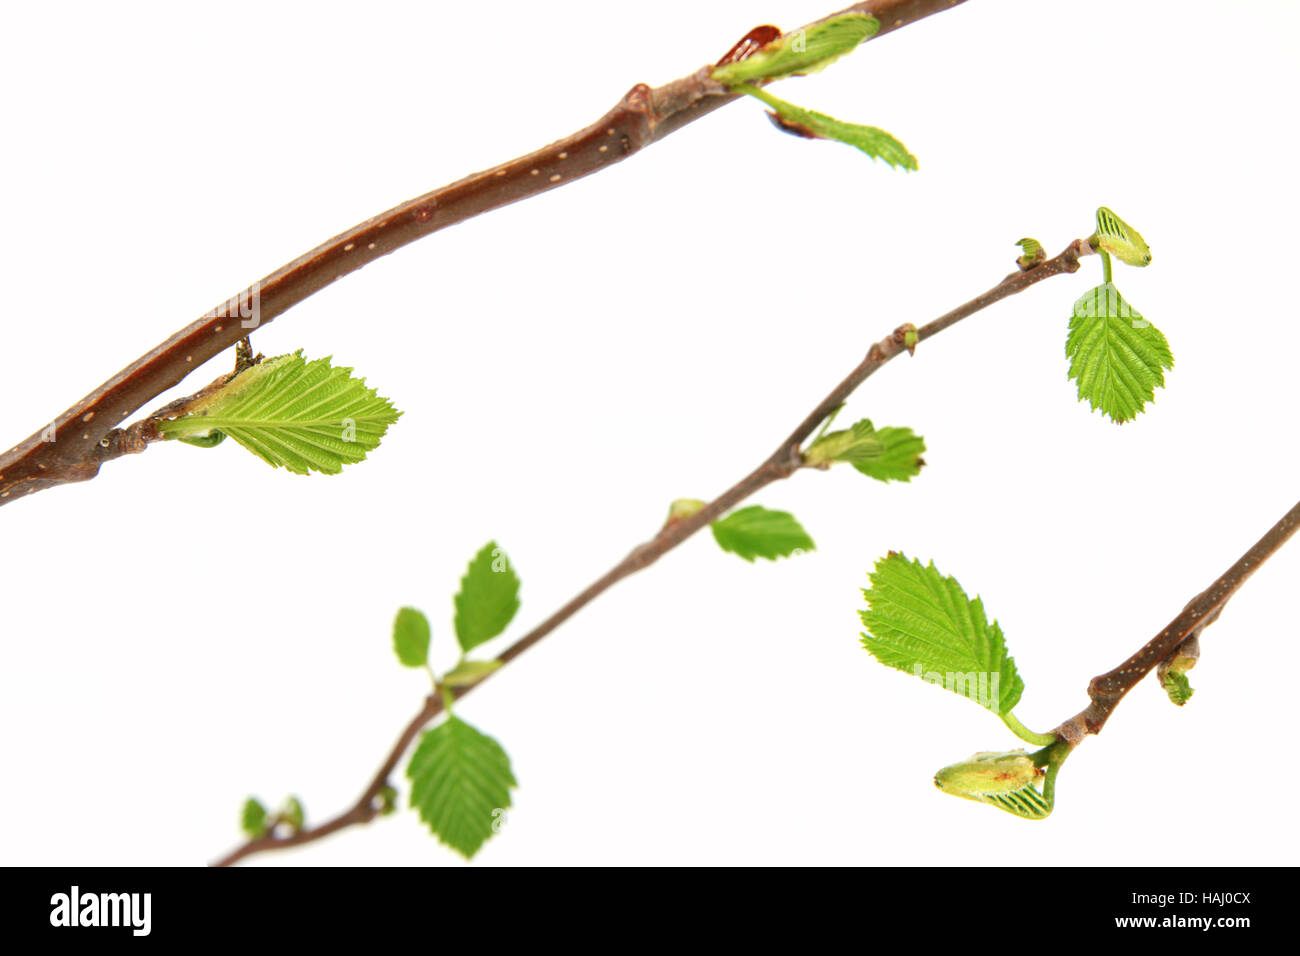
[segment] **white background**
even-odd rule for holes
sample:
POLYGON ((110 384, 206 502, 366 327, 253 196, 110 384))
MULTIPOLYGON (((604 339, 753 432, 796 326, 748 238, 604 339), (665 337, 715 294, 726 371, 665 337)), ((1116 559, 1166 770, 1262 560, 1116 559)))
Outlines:
MULTIPOLYGON (((430 613, 439 665, 455 659, 450 600, 466 562, 489 537, 502 542, 523 577, 523 609, 502 643, 539 621, 657 529, 673 497, 711 497, 758 463, 877 339, 905 320, 920 324, 997 282, 1028 233, 1055 251, 1092 230, 1095 206, 1109 204, 1149 239, 1153 266, 1116 272, 1126 298, 1167 334, 1178 362, 1148 415, 1119 428, 1077 402, 1062 351, 1072 302, 1101 277, 1097 260, 966 321, 875 376, 845 413, 923 432, 930 466, 911 485, 879 485, 849 470, 801 474, 756 499, 795 512, 819 545, 814 555, 751 567, 700 536, 607 594, 465 701, 458 712, 507 746, 521 785, 506 827, 474 865, 553 863, 1284 863, 1297 852, 1291 746, 1299 543, 1266 565, 1205 635, 1194 700, 1180 712, 1147 681, 1063 769, 1055 815, 1036 824, 937 793, 932 772, 973 752, 1019 744, 979 707, 876 664, 857 642, 866 571, 889 548, 938 562, 999 617, 1027 686, 1018 716, 1044 731, 1084 706, 1086 682, 1146 642, 1297 499, 1293 371, 1300 341, 1294 297, 1296 3, 974 1, 871 44, 820 76, 780 84, 779 96, 893 132, 921 159, 918 174, 890 170, 847 147, 778 135, 751 101, 731 105, 606 172, 423 240, 322 291, 253 337, 268 356, 299 348, 354 366, 406 413, 368 462, 331 479, 274 472, 230 442, 211 452, 171 444, 107 465, 95 482, 42 493, 0 510, 0 860, 11 864, 202 864, 235 845, 242 798, 299 793, 317 821, 352 803, 428 684, 391 658, 389 627, 400 604, 430 613)), ((245 285, 353 223, 428 189, 534 148, 595 120, 634 82, 663 83, 716 59, 758 22, 791 28, 832 11, 822 0, 657 3, 425 4, 20 5, 7 10, 1 45, 0 272, 6 293, 0 443, 21 440, 127 362, 245 285)), ((408 811, 265 863, 461 865, 408 811)), ((229 353, 194 374, 177 396, 227 369, 229 353)))

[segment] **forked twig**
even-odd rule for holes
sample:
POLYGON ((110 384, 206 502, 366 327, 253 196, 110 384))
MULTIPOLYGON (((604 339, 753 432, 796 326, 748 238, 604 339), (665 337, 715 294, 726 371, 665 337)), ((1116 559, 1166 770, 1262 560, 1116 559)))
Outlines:
MULTIPOLYGON (((965 318, 1053 276, 1073 273, 1080 268, 1079 258, 1094 251, 1085 240, 1076 240, 1056 257, 1009 275, 989 290, 918 329, 910 325, 902 326, 870 347, 865 357, 799 424, 758 467, 691 516, 668 522, 653 538, 633 549, 626 557, 544 621, 507 648, 497 659, 503 665, 518 657, 620 580, 645 568, 760 489, 805 467, 800 445, 874 373, 902 352, 909 352, 908 333, 915 333, 915 343, 924 342, 965 318)), ((351 825, 369 822, 384 810, 381 794, 389 787, 392 772, 421 729, 443 712, 442 698, 436 694, 426 699, 421 709, 406 726, 365 790, 351 807, 321 825, 282 836, 273 832, 247 841, 216 862, 217 866, 231 865, 252 854, 298 846, 321 839, 351 825)), ((456 700, 499 672, 493 670, 475 683, 454 689, 456 700)))

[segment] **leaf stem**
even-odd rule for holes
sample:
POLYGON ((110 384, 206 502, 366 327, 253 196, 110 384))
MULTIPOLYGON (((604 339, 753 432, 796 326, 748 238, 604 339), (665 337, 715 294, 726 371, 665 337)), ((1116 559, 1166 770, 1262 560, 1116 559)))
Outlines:
POLYGON ((1054 734, 1041 734, 1030 730, 1022 724, 1013 712, 1009 712, 1001 717, 1005 725, 1018 737, 1025 742, 1038 746, 1049 746, 1058 742, 1059 738, 1054 734))
POLYGON ((761 88, 750 83, 742 83, 731 87, 732 92, 743 94, 753 97, 764 103, 779 114, 784 114, 788 109, 790 104, 768 93, 761 88))
POLYGON ((1054 738, 1053 743, 1036 752, 1031 756, 1036 767, 1045 768, 1042 796, 1049 807, 1054 809, 1055 787, 1057 777, 1062 766, 1072 751, 1069 745, 1058 738, 1054 738))
POLYGON ((815 445, 826 433, 835 419, 844 407, 843 403, 831 411, 825 419, 820 429, 810 445, 815 445))
POLYGON ((1113 281, 1112 270, 1112 263, 1110 254, 1104 250, 1100 250, 1100 254, 1102 262, 1104 282, 1110 285, 1113 281))

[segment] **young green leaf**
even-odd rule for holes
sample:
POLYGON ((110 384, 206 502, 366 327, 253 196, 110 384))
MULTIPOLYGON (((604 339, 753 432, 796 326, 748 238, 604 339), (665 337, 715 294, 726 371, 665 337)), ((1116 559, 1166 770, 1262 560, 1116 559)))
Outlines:
POLYGON ((854 461, 853 465, 859 472, 881 481, 908 481, 919 473, 925 462, 921 456, 926 449, 924 439, 906 427, 884 427, 874 432, 883 447, 877 458, 854 461))
POLYGON ((1194 691, 1185 672, 1170 670, 1165 673, 1163 679, 1163 687, 1171 702, 1180 707, 1185 705, 1193 695, 1194 691))
POLYGON ((1070 362, 1069 377, 1077 382, 1079 400, 1088 400, 1093 410, 1100 410, 1118 424, 1132 420, 1154 396, 1154 388, 1164 386, 1164 369, 1173 369, 1173 359, 1167 340, 1161 332, 1148 322, 1122 298, 1113 283, 1106 282, 1084 294, 1075 304, 1066 344, 1066 354, 1070 362))
POLYGON ((163 437, 211 443, 218 432, 230 437, 269 464, 303 475, 313 471, 337 475, 345 464, 359 462, 378 445, 386 431, 401 415, 388 400, 379 396, 360 379, 351 377, 351 368, 331 367, 328 357, 308 362, 298 352, 271 358, 244 371, 224 385, 192 403, 180 417, 158 423, 163 437))
POLYGON ((1096 215, 1097 231, 1092 238, 1093 245, 1114 255, 1126 264, 1139 267, 1148 265, 1152 259, 1149 247, 1140 234, 1108 208, 1103 206, 1098 208, 1096 215))
POLYGON ((1021 697, 1024 685, 1006 648, 1004 638, 997 621, 988 622, 981 599, 971 600, 953 578, 941 575, 932 562, 927 566, 894 552, 878 561, 870 577, 871 587, 863 592, 870 606, 859 614, 868 632, 862 635, 862 643, 879 662, 945 687, 1006 718, 1021 697))
POLYGON ((423 667, 427 665, 431 634, 431 630, 427 617, 416 608, 404 607, 399 610, 394 621, 393 632, 394 651, 400 662, 406 667, 423 667))
POLYGON ((790 513, 766 509, 760 506, 750 506, 733 512, 725 517, 712 523, 711 528, 716 541, 723 550, 734 553, 752 563, 757 556, 772 560, 780 556, 789 556, 798 551, 814 550, 815 546, 812 540, 794 517, 790 513))
POLYGON ((1035 239, 1027 237, 1017 241, 1016 245, 1020 246, 1023 253, 1017 260, 1017 265, 1025 271, 1037 263, 1046 259, 1046 252, 1040 242, 1035 239))
POLYGON ((1196 664, 1200 656, 1199 635, 1195 633, 1180 645, 1176 653, 1162 661, 1157 668, 1157 677, 1170 700, 1177 706, 1184 706, 1194 694, 1194 690, 1190 684, 1187 674, 1196 664))
POLYGON ((739 84, 819 71, 854 49, 878 31, 880 24, 873 16, 859 14, 844 14, 823 21, 810 27, 775 39, 745 59, 716 67, 711 74, 713 80, 733 88, 739 84))
POLYGON ((467 652, 504 631, 520 607, 518 595, 520 582, 506 556, 496 542, 486 544, 470 563, 454 600, 455 610, 455 628, 458 641, 463 651, 467 652))
POLYGON ((897 480, 906 481, 918 474, 924 462, 920 456, 925 450, 924 440, 907 427, 889 427, 875 429, 870 420, 864 418, 848 429, 827 434, 815 441, 804 454, 805 462, 814 466, 837 461, 850 463, 860 472, 881 481, 897 480))
POLYGON ((407 775, 411 782, 411 805, 439 839, 469 859, 492 834, 499 814, 511 805, 510 789, 518 786, 511 772, 509 758, 497 742, 454 716, 449 716, 445 722, 423 734, 407 768, 407 775))
POLYGON ((256 839, 264 835, 268 828, 268 813, 264 805, 254 798, 250 797, 245 802, 241 810, 241 831, 250 839, 256 839))
POLYGON ((888 133, 878 128, 844 122, 823 114, 797 106, 772 95, 762 88, 746 84, 733 87, 736 92, 744 93, 760 100, 771 108, 773 122, 784 131, 809 138, 834 140, 853 146, 875 159, 880 159, 892 167, 913 171, 918 169, 917 160, 902 143, 888 133))
POLYGON ((441 677, 441 683, 448 687, 458 687, 467 686, 475 683, 502 666, 503 661, 496 659, 490 660, 462 660, 450 671, 441 677))

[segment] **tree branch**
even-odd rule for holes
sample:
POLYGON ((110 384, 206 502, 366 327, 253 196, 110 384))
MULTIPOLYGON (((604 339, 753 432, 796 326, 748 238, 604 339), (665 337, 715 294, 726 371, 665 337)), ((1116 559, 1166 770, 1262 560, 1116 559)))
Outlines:
POLYGON ((1198 638, 1203 629, 1215 621, 1228 601, 1254 572, 1284 544, 1300 527, 1300 503, 1296 503, 1264 536, 1203 592, 1198 595, 1158 634, 1120 665, 1106 673, 1093 678, 1088 687, 1089 706, 1062 724, 1053 732, 1073 749, 1088 735, 1099 733, 1123 697, 1148 674, 1176 652, 1187 641, 1198 638))
MULTIPOLYGON (((345 231, 243 290, 123 369, 40 430, 0 456, 0 507, 26 495, 60 484, 95 478, 103 461, 144 450, 146 442, 118 427, 128 416, 184 379, 191 371, 316 292, 369 263, 427 235, 486 212, 545 192, 610 166, 738 97, 710 78, 712 67, 707 66, 656 89, 638 83, 599 121, 542 149, 414 198, 345 231)), ((879 37, 965 0, 867 0, 840 11, 873 14, 880 22, 879 37)))
MULTIPOLYGON (((1085 240, 1075 240, 1060 255, 1008 276, 986 292, 917 329, 911 325, 902 326, 870 347, 862 361, 811 411, 779 446, 755 469, 693 515, 667 522, 655 537, 633 549, 624 559, 499 655, 502 665, 514 660, 623 578, 647 567, 702 528, 716 520, 761 488, 788 477, 806 465, 799 447, 830 414, 841 406, 863 382, 900 353, 908 351, 907 334, 915 331, 918 344, 998 301, 1021 292, 1047 278, 1078 271, 1080 257, 1094 252, 1085 240)), ((283 836, 270 833, 246 842, 213 864, 217 866, 230 865, 254 853, 289 848, 318 840, 350 825, 369 822, 382 811, 375 801, 388 785, 392 772, 421 729, 443 711, 441 698, 437 694, 428 697, 419 713, 409 722, 372 780, 353 806, 322 825, 283 836)), ((498 672, 499 667, 473 684, 453 689, 457 700, 498 672)))

